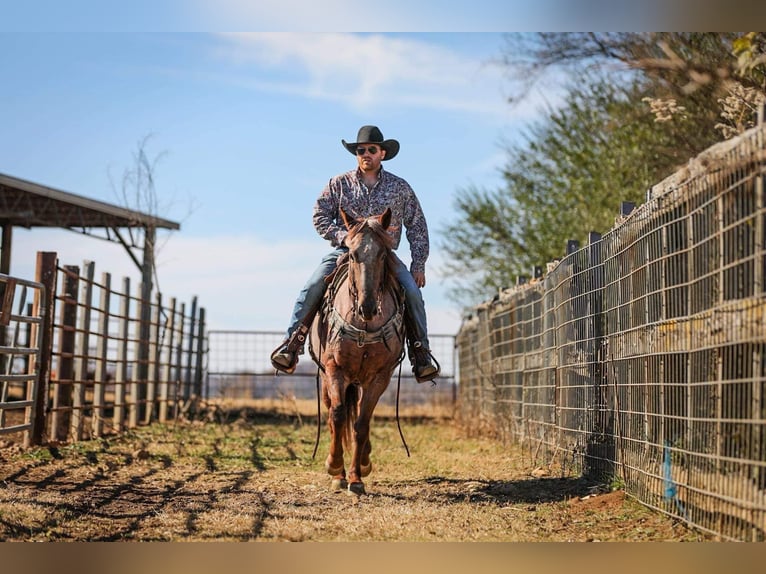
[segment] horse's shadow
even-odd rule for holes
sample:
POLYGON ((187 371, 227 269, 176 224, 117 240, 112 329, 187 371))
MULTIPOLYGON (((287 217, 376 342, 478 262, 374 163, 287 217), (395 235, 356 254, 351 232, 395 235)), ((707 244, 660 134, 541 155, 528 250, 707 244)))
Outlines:
POLYGON ((594 489, 599 487, 600 483, 583 477, 556 477, 530 478, 515 480, 494 480, 456 479, 439 476, 432 476, 426 478, 398 483, 405 492, 393 495, 393 498, 408 499, 407 486, 421 486, 420 493, 424 489, 433 488, 431 495, 443 499, 444 503, 481 502, 503 505, 528 503, 532 504, 558 502, 593 494, 594 489))

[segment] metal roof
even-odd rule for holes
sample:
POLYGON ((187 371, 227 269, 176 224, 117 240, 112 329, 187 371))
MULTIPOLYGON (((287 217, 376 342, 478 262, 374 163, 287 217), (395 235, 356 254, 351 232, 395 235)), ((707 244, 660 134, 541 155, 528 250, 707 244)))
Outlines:
POLYGON ((177 230, 181 228, 179 223, 52 188, 0 173, 0 223, 20 227, 52 227, 85 230, 93 228, 123 228, 150 227, 177 230))

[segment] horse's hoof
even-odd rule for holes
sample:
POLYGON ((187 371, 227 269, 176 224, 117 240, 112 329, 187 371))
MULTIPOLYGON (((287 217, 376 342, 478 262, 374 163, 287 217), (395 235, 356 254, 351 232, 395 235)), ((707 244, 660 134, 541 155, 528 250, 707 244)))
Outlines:
POLYGON ((361 482, 352 482, 348 484, 348 494, 359 495, 365 494, 364 484, 360 481, 361 482))
POLYGON ((331 482, 331 491, 335 492, 339 492, 344 490, 348 488, 348 481, 344 478, 333 478, 331 482))
POLYGON ((360 473, 362 477, 366 477, 367 476, 371 473, 373 466, 371 462, 370 462, 366 465, 360 465, 360 473))

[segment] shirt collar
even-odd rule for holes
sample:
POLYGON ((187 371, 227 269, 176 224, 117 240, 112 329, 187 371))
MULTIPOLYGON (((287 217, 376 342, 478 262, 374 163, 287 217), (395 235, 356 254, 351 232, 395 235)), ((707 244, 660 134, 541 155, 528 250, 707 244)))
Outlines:
MULTIPOLYGON (((377 180, 380 181, 382 180, 384 172, 385 172, 384 168, 381 166, 378 172, 377 176, 377 180)), ((358 181, 363 181, 363 177, 360 169, 358 167, 355 171, 356 176, 358 181)))

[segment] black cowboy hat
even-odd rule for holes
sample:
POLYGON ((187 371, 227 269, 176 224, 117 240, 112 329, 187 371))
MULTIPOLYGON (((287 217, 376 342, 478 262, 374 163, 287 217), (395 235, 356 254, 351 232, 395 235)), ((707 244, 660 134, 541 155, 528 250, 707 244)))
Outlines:
POLYGON ((393 139, 385 140, 381 131, 377 126, 366 125, 359 129, 356 142, 351 143, 341 140, 344 147, 352 154, 356 155, 356 149, 358 144, 367 143, 373 143, 377 144, 386 151, 384 161, 392 159, 397 155, 400 145, 398 141, 393 139))

